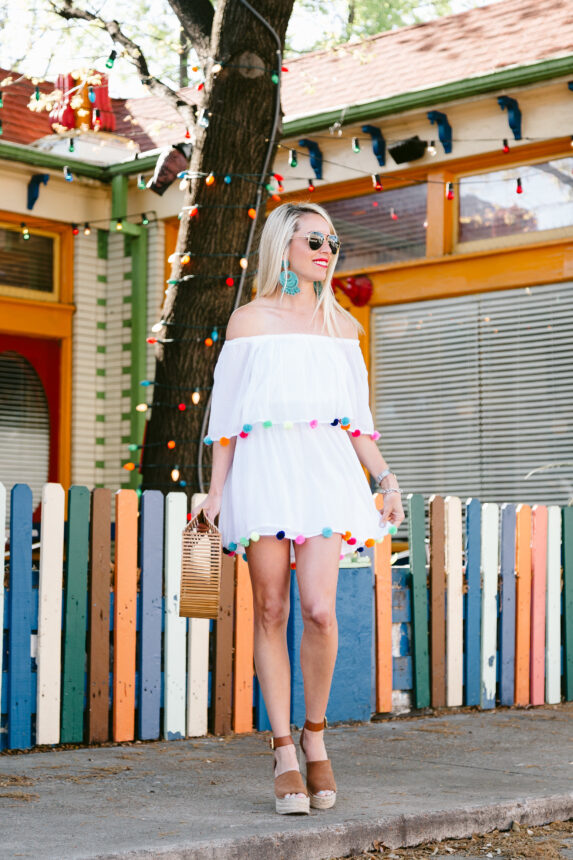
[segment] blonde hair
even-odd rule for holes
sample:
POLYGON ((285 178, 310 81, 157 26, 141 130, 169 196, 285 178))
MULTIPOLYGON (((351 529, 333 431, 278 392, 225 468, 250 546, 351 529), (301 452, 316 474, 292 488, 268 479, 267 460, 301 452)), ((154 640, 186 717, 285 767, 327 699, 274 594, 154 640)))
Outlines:
MULTIPOLYGON (((335 229, 327 212, 321 206, 311 203, 286 203, 273 210, 268 216, 260 238, 257 283, 257 297, 270 296, 281 290, 279 279, 282 270, 285 266, 288 248, 302 215, 313 213, 320 216, 328 223, 330 233, 335 233, 335 229)), ((340 306, 335 297, 332 286, 332 278, 338 255, 331 255, 321 293, 316 302, 313 317, 322 308, 324 319, 324 328, 330 336, 337 336, 340 331, 340 323, 343 318, 350 319, 358 331, 362 331, 362 326, 350 313, 340 306)))

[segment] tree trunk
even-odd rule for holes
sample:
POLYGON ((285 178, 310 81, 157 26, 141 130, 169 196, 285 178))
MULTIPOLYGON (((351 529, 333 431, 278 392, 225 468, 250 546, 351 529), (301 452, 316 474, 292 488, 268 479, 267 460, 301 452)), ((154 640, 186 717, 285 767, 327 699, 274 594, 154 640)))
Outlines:
MULTIPOLYGON (((197 215, 190 217, 188 208, 183 211, 171 279, 194 276, 168 287, 162 318, 166 323, 158 339, 171 342, 157 343, 153 407, 147 427, 143 456, 143 489, 185 489, 188 494, 209 488, 211 451, 202 445, 202 428, 211 389, 214 367, 224 340, 225 326, 234 306, 241 274, 240 259, 244 256, 252 221, 247 212, 254 204, 273 126, 277 86, 270 77, 277 69, 277 43, 268 30, 240 0, 219 0, 211 32, 210 55, 213 63, 207 63, 204 106, 209 125, 205 129, 199 121, 190 170, 193 176, 183 206, 197 206, 197 215), (198 480, 199 449, 203 450, 203 488, 198 480), (215 329, 219 337, 210 347, 204 343, 215 329), (200 402, 194 406, 191 395, 198 388, 200 402), (214 62, 223 65, 215 76, 210 71, 214 62), (190 262, 180 263, 185 252, 191 255, 190 262), (206 184, 205 177, 213 173, 214 184, 206 184), (180 471, 178 481, 171 477, 175 467, 180 471), (230 276, 235 280, 231 287, 225 283, 230 276), (166 447, 173 440, 175 447, 166 447)), ((250 0, 252 4, 278 34, 282 47, 294 0, 250 0)), ((256 258, 251 255, 240 304, 250 300, 256 258)), ((265 191, 257 220, 264 220, 265 191)))

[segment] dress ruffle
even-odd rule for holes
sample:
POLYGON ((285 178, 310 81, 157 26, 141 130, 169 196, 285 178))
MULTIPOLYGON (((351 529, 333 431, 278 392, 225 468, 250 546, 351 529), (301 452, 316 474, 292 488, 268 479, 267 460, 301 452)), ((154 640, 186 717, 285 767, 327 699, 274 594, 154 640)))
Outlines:
POLYGON ((247 433, 257 424, 269 429, 277 424, 288 429, 295 424, 309 425, 312 429, 320 424, 344 427, 351 432, 379 436, 374 429, 369 403, 367 372, 358 341, 354 339, 334 338, 318 335, 289 334, 285 335, 264 335, 233 339, 224 344, 215 369, 213 394, 208 434, 205 440, 207 444, 247 433))

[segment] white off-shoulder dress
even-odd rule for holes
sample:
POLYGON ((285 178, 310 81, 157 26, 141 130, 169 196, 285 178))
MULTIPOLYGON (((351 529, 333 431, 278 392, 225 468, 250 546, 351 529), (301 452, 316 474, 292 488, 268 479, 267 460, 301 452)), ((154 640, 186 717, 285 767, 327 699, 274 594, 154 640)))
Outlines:
POLYGON ((224 445, 237 436, 233 460, 224 485, 219 521, 224 547, 228 553, 243 552, 245 547, 262 536, 275 536, 277 540, 289 539, 299 544, 316 535, 327 539, 336 533, 343 534, 342 554, 357 552, 381 540, 386 535, 366 477, 348 435, 367 434, 377 439, 369 406, 367 371, 357 339, 295 333, 250 336, 225 341, 215 369, 211 412, 206 445, 217 441, 224 445))

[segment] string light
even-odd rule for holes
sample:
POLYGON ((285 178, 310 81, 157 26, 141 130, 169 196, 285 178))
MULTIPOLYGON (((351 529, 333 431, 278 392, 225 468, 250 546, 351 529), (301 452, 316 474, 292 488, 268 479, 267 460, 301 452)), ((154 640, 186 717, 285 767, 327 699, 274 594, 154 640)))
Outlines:
POLYGON ((357 137, 353 137, 352 140, 352 151, 355 153, 360 153, 361 150, 359 138, 357 137))
POLYGON ((429 145, 427 147, 427 152, 431 157, 435 157, 437 155, 437 151, 434 140, 431 140, 429 145))
POLYGON ((454 194, 454 186, 453 182, 448 182, 446 186, 446 196, 447 200, 453 200, 455 195, 454 194))
POLYGON ((137 412, 143 413, 147 411, 148 409, 148 404, 146 403, 138 403, 135 408, 137 412))
POLYGON ((68 152, 73 153, 75 152, 75 141, 73 137, 69 140, 68 152))
POLYGON ((143 174, 138 174, 137 181, 137 187, 139 190, 143 190, 146 188, 146 184, 144 179, 143 174))
POLYGON ((83 230, 85 236, 89 236, 91 234, 91 230, 90 226, 88 222, 85 222, 83 230))
POLYGON ((141 220, 141 225, 144 226, 148 226, 149 224, 149 219, 146 214, 147 213, 142 213, 141 220))
POLYGON ((523 190, 521 178, 517 178, 516 183, 516 193, 518 194, 522 194, 523 190))
POLYGON ((96 96, 94 91, 93 86, 89 86, 88 89, 88 98, 90 102, 90 103, 94 104, 96 100, 96 96))
POLYGON ((215 177, 213 173, 211 173, 213 172, 209 173, 205 180, 205 184, 208 186, 212 186, 215 182, 215 177))
POLYGON ((191 399, 194 405, 197 405, 200 401, 200 393, 199 389, 195 389, 191 396, 191 399))
POLYGON ((3 133, 3 123, 1 119, 0 121, 0 135, 4 134, 3 133))
POLYGON ((312 180, 309 179, 308 182, 308 191, 311 193, 315 191, 315 187, 312 181, 312 180))
POLYGON ((399 217, 397 213, 395 212, 394 207, 391 207, 390 214, 391 219, 395 221, 397 221, 399 217))
POLYGON ((376 191, 382 191, 383 189, 383 185, 380 176, 380 174, 373 174, 372 176, 372 180, 373 186, 376 191))
POLYGON ((180 478, 180 472, 178 467, 177 466, 171 470, 171 478, 174 482, 178 482, 180 478))
POLYGON ((118 231, 118 232, 123 230, 123 218, 119 218, 116 222, 115 227, 116 231, 118 231))
POLYGON ((21 222, 21 227, 22 237, 24 241, 27 241, 31 239, 30 235, 29 230, 25 222, 21 222))
POLYGON ((64 166, 63 168, 63 172, 64 178, 66 182, 72 182, 74 178, 68 166, 64 166))
POLYGON ((79 235, 80 230, 78 225, 74 223, 73 225, 72 223, 72 234, 75 236, 79 235))
POLYGON ((117 52, 115 49, 110 52, 108 59, 107 58, 106 63, 105 62, 106 68, 110 69, 113 68, 115 61, 117 57, 117 52))
POLYGON ((506 154, 510 152, 510 149, 509 144, 507 139, 503 139, 503 144, 502 151, 506 154))
POLYGON ((98 108, 95 109, 94 127, 94 131, 99 131, 101 127, 101 110, 98 108))
POLYGON ((298 165, 297 151, 294 149, 290 149, 289 152, 289 157, 288 162, 290 167, 293 168, 297 167, 298 165))
POLYGON ((248 216, 253 220, 255 220, 257 215, 257 211, 254 207, 250 207, 247 212, 248 216))
POLYGON ((242 269, 245 270, 248 268, 248 260, 246 257, 242 257, 239 261, 239 264, 242 269))
POLYGON ((3 108, 4 105, 3 100, 3 94, 1 89, 0 92, 0 108, 3 108))
POLYGON ((134 471, 136 467, 136 464, 132 462, 127 462, 123 464, 123 468, 128 471, 134 471))

